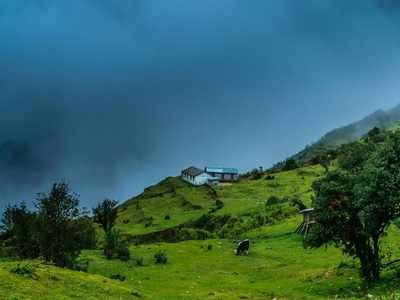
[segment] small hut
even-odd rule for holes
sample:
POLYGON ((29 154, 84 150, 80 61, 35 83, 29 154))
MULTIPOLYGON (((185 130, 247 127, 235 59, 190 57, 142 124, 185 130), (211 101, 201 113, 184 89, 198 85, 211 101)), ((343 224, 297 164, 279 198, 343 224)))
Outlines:
POLYGON ((303 215, 303 221, 297 228, 295 232, 300 234, 304 236, 307 236, 312 225, 315 224, 314 213, 313 215, 314 209, 315 208, 310 208, 302 210, 299 213, 303 215))

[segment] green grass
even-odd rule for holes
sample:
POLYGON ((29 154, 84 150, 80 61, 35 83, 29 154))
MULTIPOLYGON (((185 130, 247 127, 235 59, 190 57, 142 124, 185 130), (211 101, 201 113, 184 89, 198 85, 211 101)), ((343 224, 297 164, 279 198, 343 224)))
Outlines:
MULTIPOLYGON (((121 274, 127 276, 127 281, 120 284, 127 287, 136 286, 141 294, 149 299, 233 299, 300 299, 359 298, 369 293, 375 296, 390 295, 400 286, 399 280, 390 273, 384 273, 384 285, 368 291, 361 289, 362 285, 352 259, 343 256, 339 249, 332 247, 317 249, 303 249, 301 237, 293 233, 298 223, 298 218, 292 218, 287 222, 262 228, 248 233, 253 242, 249 256, 238 257, 234 255, 235 244, 228 240, 188 241, 174 244, 161 243, 143 246, 134 246, 130 248, 134 257, 143 257, 146 265, 142 267, 135 266, 134 258, 127 263, 105 260, 99 251, 87 251, 82 255, 91 261, 89 272, 109 277, 114 274, 121 274), (153 255, 159 250, 166 250, 169 259, 166 265, 155 265, 153 255), (211 243, 212 250, 206 250, 211 243), (343 267, 338 269, 340 262, 343 267)), ((392 227, 384 245, 396 245, 400 234, 397 228, 392 227)))
POLYGON ((287 202, 277 207, 266 208, 265 203, 269 196, 274 195, 280 197, 289 197, 297 196, 309 205, 311 201, 312 192, 311 187, 312 182, 323 174, 323 168, 319 166, 312 166, 291 171, 274 174, 275 180, 265 180, 264 177, 258 180, 244 179, 230 186, 223 186, 214 188, 218 195, 214 196, 211 188, 206 186, 196 187, 186 183, 177 177, 171 177, 145 190, 143 194, 128 201, 121 207, 116 227, 125 235, 140 235, 163 230, 197 219, 209 212, 210 208, 215 207, 215 199, 223 200, 224 207, 216 212, 217 215, 248 216, 258 213, 272 213, 278 209, 289 214, 296 214, 296 209, 287 202), (147 225, 149 217, 153 219, 152 224, 147 225), (164 219, 167 214, 171 218, 168 220, 164 219), (183 203, 189 203, 186 207, 183 203))
POLYGON ((323 174, 323 168, 319 166, 311 166, 305 168, 274 174, 275 180, 265 180, 264 177, 258 180, 245 179, 231 186, 217 187, 218 196, 225 204, 224 208, 217 213, 221 214, 230 213, 230 214, 241 215, 264 210, 266 201, 269 196, 289 197, 297 196, 303 200, 306 204, 310 204, 312 194, 311 185, 317 178, 323 174))
POLYGON ((173 227, 191 220, 197 219, 202 215, 208 212, 209 208, 215 205, 215 201, 209 193, 211 188, 205 186, 197 187, 192 186, 184 182, 179 177, 171 177, 150 188, 141 195, 130 200, 121 206, 116 226, 123 234, 133 235, 144 234, 173 227), (145 224, 149 218, 153 218, 152 225, 146 227, 145 224), (165 219, 165 215, 169 215, 170 219, 165 219), (139 200, 139 207, 136 205, 139 200))
POLYGON ((39 261, 26 261, 22 262, 0 262, 0 299, 47 299, 51 300, 56 299, 91 299, 95 300, 102 299, 136 299, 131 294, 134 286, 122 286, 117 282, 99 275, 82 273, 83 272, 72 271, 44 264, 39 261), (34 272, 32 276, 16 274, 10 271, 19 264, 24 265, 28 264, 33 268, 34 272))
MULTIPOLYGON (((395 291, 400 287, 400 277, 393 271, 384 271, 382 282, 367 291, 359 279, 356 262, 342 254, 341 250, 334 247, 315 249, 304 249, 301 236, 293 233, 302 218, 288 202, 270 206, 265 205, 266 200, 273 195, 282 198, 299 197, 309 206, 312 198, 311 184, 323 174, 323 170, 319 165, 275 174, 275 179, 269 181, 262 178, 258 180, 243 179, 239 182, 230 186, 216 187, 216 196, 209 187, 194 187, 176 178, 168 178, 160 183, 145 190, 143 194, 130 200, 121 206, 117 226, 125 235, 139 235, 166 229, 197 219, 215 206, 215 199, 224 201, 224 207, 214 212, 217 217, 229 214, 237 219, 239 225, 259 214, 270 215, 280 212, 286 219, 277 219, 265 226, 246 227, 239 237, 250 238, 252 242, 250 255, 238 257, 234 253, 236 242, 229 239, 194 240, 177 243, 154 243, 146 245, 130 245, 131 259, 126 262, 105 259, 100 250, 84 251, 81 256, 89 261, 89 273, 70 271, 43 264, 38 261, 22 262, 37 265, 34 278, 9 272, 19 263, 0 260, 0 299, 159 299, 170 300, 209 299, 213 300, 228 299, 354 299, 365 298, 369 294, 375 299, 398 299, 400 294, 395 291), (165 265, 155 265, 154 254, 160 250, 166 250, 169 262, 165 265), (125 281, 109 279, 114 275, 122 275, 126 277, 125 281), (137 266, 135 258, 143 258, 144 266, 137 266), (146 228, 145 224, 151 215, 153 223, 146 228), (170 220, 164 219, 168 213, 170 220)), ((394 258, 400 257, 399 245, 400 231, 393 225, 382 243, 384 249, 391 249, 394 258)))

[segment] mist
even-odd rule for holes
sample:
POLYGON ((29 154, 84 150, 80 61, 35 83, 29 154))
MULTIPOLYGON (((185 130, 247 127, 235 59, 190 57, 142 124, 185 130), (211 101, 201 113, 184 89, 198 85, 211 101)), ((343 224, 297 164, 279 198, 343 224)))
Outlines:
POLYGON ((378 109, 387 109, 399 103, 399 79, 400 21, 397 1, 361 0, 317 0, 301 1, 286 0, 256 1, 223 0, 189 1, 180 0, 162 1, 73 0, 66 2, 40 0, 0 1, 0 207, 23 200, 31 203, 36 193, 48 190, 52 181, 63 180, 70 182, 72 189, 81 195, 83 205, 90 207, 103 198, 108 197, 123 201, 167 176, 177 175, 186 166, 219 165, 237 167, 242 171, 261 166, 268 166, 298 151, 331 129, 357 120, 378 109))

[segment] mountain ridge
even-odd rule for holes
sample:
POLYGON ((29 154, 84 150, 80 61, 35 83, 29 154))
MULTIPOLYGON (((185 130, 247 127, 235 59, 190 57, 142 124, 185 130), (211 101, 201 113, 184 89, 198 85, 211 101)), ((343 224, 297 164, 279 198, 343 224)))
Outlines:
POLYGON ((322 150, 330 150, 335 149, 344 144, 353 142, 365 136, 372 128, 377 127, 386 129, 400 122, 400 103, 394 107, 388 110, 379 109, 360 120, 341 127, 339 127, 330 131, 323 136, 316 142, 307 146, 302 150, 294 155, 292 157, 301 162, 308 162, 314 155, 316 153, 322 150))

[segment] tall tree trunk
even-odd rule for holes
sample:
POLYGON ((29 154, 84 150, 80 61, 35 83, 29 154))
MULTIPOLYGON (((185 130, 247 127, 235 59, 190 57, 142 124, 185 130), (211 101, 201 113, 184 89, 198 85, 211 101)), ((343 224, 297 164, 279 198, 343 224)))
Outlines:
POLYGON ((379 278, 380 265, 379 260, 379 243, 376 244, 377 248, 375 248, 375 240, 373 245, 371 245, 369 240, 365 238, 360 238, 356 245, 356 254, 360 260, 361 268, 361 274, 364 279, 368 282, 376 282, 379 278), (378 249, 376 254, 375 249, 378 249))
POLYGON ((379 236, 374 236, 373 238, 373 242, 374 260, 374 281, 378 281, 380 278, 380 269, 381 265, 380 258, 379 236))

